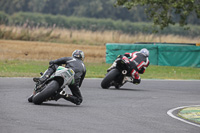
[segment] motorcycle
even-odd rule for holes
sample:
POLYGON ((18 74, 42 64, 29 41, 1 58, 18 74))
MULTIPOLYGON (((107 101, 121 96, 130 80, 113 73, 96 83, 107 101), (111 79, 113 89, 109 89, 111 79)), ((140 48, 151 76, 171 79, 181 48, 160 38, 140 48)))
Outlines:
MULTIPOLYGON (((28 99, 29 102, 33 102, 35 104, 40 104, 46 101, 54 100, 57 101, 59 97, 59 93, 60 94, 65 92, 65 86, 71 84, 73 81, 74 83, 74 76, 75 72, 70 68, 66 68, 61 66, 59 66, 55 72, 56 73, 53 73, 51 77, 47 79, 44 83, 40 84, 36 83, 34 90, 33 96, 32 94, 28 99)), ((41 75, 43 75, 42 72, 41 75)))
POLYGON ((104 89, 108 89, 109 87, 113 86, 117 89, 118 89, 122 86, 127 82, 132 82, 133 80, 133 78, 129 75, 130 71, 129 73, 130 64, 129 60, 126 56, 120 55, 119 55, 115 61, 114 64, 115 62, 115 67, 111 68, 111 70, 108 70, 107 74, 106 75, 102 81, 101 83, 101 87, 104 89))

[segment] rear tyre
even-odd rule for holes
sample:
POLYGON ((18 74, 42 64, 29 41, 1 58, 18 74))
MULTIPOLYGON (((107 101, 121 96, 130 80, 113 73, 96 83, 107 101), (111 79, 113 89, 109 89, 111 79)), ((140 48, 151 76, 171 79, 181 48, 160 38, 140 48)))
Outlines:
POLYGON ((52 96, 59 88, 59 83, 57 81, 53 80, 46 86, 47 87, 40 92, 36 94, 33 98, 33 102, 34 104, 38 104, 39 105, 40 104, 52 96))
POLYGON ((101 83, 101 87, 104 89, 108 89, 111 85, 111 82, 115 80, 118 75, 119 77, 120 73, 118 69, 112 69, 112 70, 108 72, 104 79, 103 79, 101 83))

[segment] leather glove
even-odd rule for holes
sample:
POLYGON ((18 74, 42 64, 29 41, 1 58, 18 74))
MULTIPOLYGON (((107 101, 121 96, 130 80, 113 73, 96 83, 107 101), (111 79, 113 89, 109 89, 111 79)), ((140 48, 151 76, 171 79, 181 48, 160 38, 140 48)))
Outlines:
POLYGON ((50 65, 54 64, 54 61, 50 61, 49 64, 50 65))
POLYGON ((130 57, 130 54, 126 53, 125 52, 124 56, 129 57, 130 57))

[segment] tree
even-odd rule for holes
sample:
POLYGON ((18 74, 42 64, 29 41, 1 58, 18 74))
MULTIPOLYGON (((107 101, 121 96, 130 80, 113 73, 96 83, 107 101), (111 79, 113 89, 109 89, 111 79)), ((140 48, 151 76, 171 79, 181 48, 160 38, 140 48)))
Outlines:
POLYGON ((178 22, 180 26, 186 26, 187 24, 187 18, 192 14, 196 14, 196 15, 199 21, 200 16, 200 0, 117 0, 116 4, 114 5, 118 6, 122 6, 128 8, 129 10, 136 6, 144 6, 145 8, 145 12, 148 18, 153 20, 154 25, 159 25, 161 29, 165 29, 164 28, 169 26, 169 24, 173 24, 173 25, 177 22, 178 22))

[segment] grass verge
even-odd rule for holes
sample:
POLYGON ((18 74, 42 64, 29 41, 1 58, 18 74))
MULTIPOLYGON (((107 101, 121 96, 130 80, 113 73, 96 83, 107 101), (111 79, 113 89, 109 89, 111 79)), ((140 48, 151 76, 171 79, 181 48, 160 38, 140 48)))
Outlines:
MULTIPOLYGON (((48 61, 33 61, 13 60, 0 60, 0 77, 38 77, 40 72, 44 72, 47 69, 48 65, 48 61)), ((150 65, 147 69, 145 73, 140 75, 142 79, 189 79, 193 79, 200 80, 200 68, 184 67, 161 66, 156 66, 150 65)), ((110 67, 110 64, 102 63, 90 63, 86 62, 85 64, 87 69, 86 78, 102 78, 105 76, 107 68, 110 67)))
MULTIPOLYGON (((170 34, 166 35, 156 34, 146 34, 142 33, 134 34, 128 34, 118 31, 107 30, 103 31, 99 31, 81 30, 72 30, 64 28, 57 28, 51 27, 47 28, 41 27, 29 27, 9 26, 1 25, 0 23, 0 38, 3 39, 14 40, 35 41, 49 42, 70 44, 89 45, 104 46, 105 43, 124 43, 145 42, 154 42, 183 43, 196 43, 200 42, 200 40, 199 36, 195 37, 189 37, 178 35, 170 34)), ((191 34, 193 33, 192 31, 191 34)))

